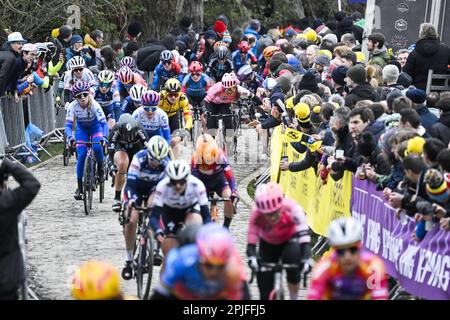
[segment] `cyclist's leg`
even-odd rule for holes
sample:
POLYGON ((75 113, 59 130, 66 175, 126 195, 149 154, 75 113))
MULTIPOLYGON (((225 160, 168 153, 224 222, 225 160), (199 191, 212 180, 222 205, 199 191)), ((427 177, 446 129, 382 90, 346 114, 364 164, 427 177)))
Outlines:
MULTIPOLYGON (((217 184, 217 188, 215 189, 216 193, 222 197, 223 198, 230 198, 231 196, 231 190, 229 185, 225 177, 223 172, 222 172, 216 176, 219 176, 216 178, 218 182, 217 184)), ((224 221, 223 226, 227 228, 230 226, 232 219, 234 215, 234 208, 232 203, 231 200, 224 202, 224 221)))
POLYGON ((225 136, 227 148, 227 150, 231 150, 231 148, 232 138, 234 134, 233 129, 233 120, 231 114, 231 105, 229 104, 221 104, 220 107, 220 113, 223 115, 228 115, 223 118, 223 123, 225 131, 225 136))
MULTIPOLYGON (((134 209, 132 209, 130 214, 128 223, 124 225, 123 233, 124 235, 126 256, 125 257, 125 265, 122 271, 122 277, 126 280, 132 279, 132 268, 133 254, 136 238, 136 232, 139 216, 138 212, 134 209)), ((143 197, 139 196, 135 203, 140 207, 142 203, 142 198, 143 197)), ((125 214, 128 214, 129 210, 130 210, 129 205, 126 209, 125 214)), ((124 197, 126 198, 126 194, 124 197)))
POLYGON ((117 167, 118 171, 117 170, 117 175, 115 178, 115 186, 114 184, 115 192, 115 199, 120 200, 120 195, 122 190, 125 183, 128 165, 130 160, 128 157, 128 153, 122 150, 119 150, 115 152, 114 157, 114 163, 117 167))
POLYGON ((171 142, 171 146, 174 154, 174 158, 177 159, 179 158, 181 152, 179 149, 179 144, 181 141, 181 137, 177 136, 173 136, 175 132, 179 129, 180 129, 179 118, 179 114, 177 113, 168 118, 169 120, 169 125, 172 136, 171 142))
MULTIPOLYGON (((212 117, 208 116, 206 120, 207 128, 208 133, 213 136, 215 136, 216 132, 216 130, 214 130, 218 128, 218 121, 217 117, 212 117)), ((209 115, 218 115, 220 112, 219 105, 213 104, 215 103, 211 103, 206 106, 209 115)))
MULTIPOLYGON (((77 174, 77 186, 79 190, 82 190, 82 184, 84 167, 85 161, 87 154, 87 146, 83 144, 77 144, 76 148, 77 150, 77 164, 76 168, 77 174)), ((80 126, 77 126, 75 134, 75 137, 76 141, 87 141, 89 138, 89 133, 86 131, 82 130, 80 126)))
MULTIPOLYGON (((299 264, 301 257, 301 252, 299 243, 297 237, 284 244, 282 251, 282 259, 283 263, 290 264, 299 264)), ((287 275, 288 288, 289 290, 291 300, 297 300, 299 288, 300 278, 300 272, 299 267, 295 269, 286 269, 287 275)))
MULTIPOLYGON (((282 246, 270 244, 261 239, 260 238, 259 249, 259 255, 262 261, 268 263, 278 263, 281 253, 282 246)), ((260 293, 260 300, 268 300, 274 285, 274 272, 270 271, 266 271, 257 273, 258 286, 260 293)))

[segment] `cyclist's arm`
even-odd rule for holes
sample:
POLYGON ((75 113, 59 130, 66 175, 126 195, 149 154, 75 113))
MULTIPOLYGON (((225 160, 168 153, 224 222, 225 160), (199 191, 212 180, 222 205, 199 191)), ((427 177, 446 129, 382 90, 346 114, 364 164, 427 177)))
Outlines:
POLYGON ((108 156, 112 159, 113 159, 117 142, 117 139, 119 135, 118 126, 116 123, 110 132, 108 139, 109 140, 108 147, 108 156))
POLYGON ((224 167, 224 174, 230 186, 230 188, 232 192, 236 192, 236 182, 233 171, 229 163, 225 162, 224 167))
POLYGON ((218 83, 218 84, 213 85, 207 92, 207 94, 204 100, 207 103, 211 103, 215 98, 221 91, 221 84, 218 83))
POLYGON ((247 237, 247 244, 249 245, 253 245, 256 249, 256 245, 259 239, 260 229, 260 228, 256 222, 258 218, 259 214, 259 213, 256 208, 251 211, 249 222, 248 232, 247 237))
POLYGON ((107 138, 109 134, 109 130, 108 123, 106 120, 106 117, 101 107, 97 104, 95 112, 97 119, 101 125, 102 127, 103 136, 105 139, 107 138))
POLYGON ((171 136, 169 123, 167 114, 164 112, 162 113, 164 113, 161 117, 161 123, 160 130, 161 128, 163 138, 166 140, 169 145, 170 145, 171 141, 171 136))
POLYGON ((139 122, 138 125, 139 127, 137 132, 138 136, 144 146, 144 143, 149 140, 149 137, 145 130, 143 129, 141 124, 139 122))
POLYGON ((163 200, 164 192, 165 188, 167 188, 167 180, 163 178, 157 185, 154 192, 154 198, 153 200, 154 206, 151 213, 150 218, 150 225, 155 233, 158 233, 158 231, 162 231, 160 228, 160 223, 159 225, 161 215, 163 214, 164 198, 163 200))
POLYGON ((66 116, 65 127, 65 133, 69 140, 72 138, 73 123, 75 119, 75 113, 74 115, 73 105, 69 105, 66 116))
POLYGON ((318 262, 314 268, 311 275, 311 283, 308 291, 307 298, 309 300, 322 300, 329 299, 327 292, 328 291, 329 271, 331 267, 331 262, 327 257, 318 262))
POLYGON ((250 97, 252 95, 250 91, 239 85, 237 86, 238 94, 241 97, 250 97))
POLYGON ((128 97, 123 100, 121 105, 120 107, 121 115, 126 113, 130 113, 129 107, 132 102, 130 97, 128 97))
POLYGON ((162 66, 163 65, 159 64, 158 65, 155 69, 153 77, 153 80, 152 84, 151 89, 157 91, 158 89, 159 79, 162 66))
POLYGON ((207 197, 206 188, 203 183, 199 180, 200 184, 198 185, 197 196, 198 203, 200 206, 200 213, 202 217, 203 221, 203 223, 206 223, 211 222, 211 216, 209 208, 209 201, 207 197))
POLYGON ((138 156, 136 155, 138 154, 134 155, 129 168, 128 170, 126 182, 125 187, 125 191, 126 199, 129 200, 134 199, 134 200, 138 198, 138 194, 136 191, 139 186, 139 174, 141 169, 141 165, 138 156))
POLYGON ((187 74, 183 79, 183 81, 181 81, 182 85, 181 86, 181 92, 185 94, 186 94, 187 90, 187 85, 190 78, 190 74, 187 74))
POLYGON ((66 102, 70 102, 71 92, 71 85, 70 83, 72 79, 71 71, 67 71, 64 78, 64 101, 66 102))
POLYGON ((180 101, 180 107, 183 111, 183 112, 185 123, 186 124, 189 122, 193 123, 192 122, 192 117, 191 112, 189 108, 189 102, 187 98, 184 94, 182 94, 179 101, 180 101))
POLYGON ((50 61, 48 65, 48 74, 53 77, 54 76, 59 72, 62 67, 64 62, 63 60, 59 60, 57 64, 55 66, 53 62, 54 61, 50 61))

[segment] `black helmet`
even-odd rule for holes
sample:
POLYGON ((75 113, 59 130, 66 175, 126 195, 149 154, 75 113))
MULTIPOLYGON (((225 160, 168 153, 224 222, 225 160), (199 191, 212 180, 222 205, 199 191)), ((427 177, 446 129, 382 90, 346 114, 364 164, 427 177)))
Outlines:
POLYGON ((180 247, 185 245, 192 244, 196 242, 196 238, 199 228, 200 230, 201 225, 193 224, 194 225, 189 225, 184 228, 180 233, 179 235, 179 239, 178 239, 180 247))
POLYGON ((138 128, 138 124, 136 120, 129 114, 123 114, 119 119, 118 124, 119 130, 122 140, 127 142, 129 143, 135 140, 135 139, 137 135, 138 128))
POLYGON ((229 53, 228 49, 224 46, 219 46, 217 50, 217 56, 219 60, 223 60, 227 58, 229 53))

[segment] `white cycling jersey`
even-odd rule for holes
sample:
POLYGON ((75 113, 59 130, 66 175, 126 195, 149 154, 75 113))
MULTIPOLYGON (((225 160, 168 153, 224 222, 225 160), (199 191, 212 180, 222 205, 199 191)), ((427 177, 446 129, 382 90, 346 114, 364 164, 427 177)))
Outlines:
MULTIPOLYGON (((75 81, 83 81, 88 82, 91 86, 92 87, 96 85, 96 79, 92 71, 87 68, 83 68, 82 74, 81 78, 76 78, 73 76, 73 72, 70 70, 66 71, 64 77, 64 89, 69 90, 71 89, 75 81)), ((92 88, 92 92, 94 92, 93 90, 92 88)))
POLYGON ((133 112, 132 117, 139 123, 140 123, 144 130, 145 130, 149 133, 157 131, 161 129, 165 129, 169 128, 168 117, 166 113, 162 109, 158 108, 154 113, 152 118, 148 118, 145 111, 142 106, 140 107, 133 112))
POLYGON ((205 187, 202 181, 192 175, 189 175, 185 192, 182 194, 175 193, 172 186, 170 184, 170 179, 171 178, 167 177, 160 181, 157 186, 154 195, 154 205, 161 207, 167 206, 171 208, 178 209, 187 209, 194 206, 198 204, 200 206, 208 205, 208 200, 205 187))
POLYGON ((86 128, 92 127, 98 123, 102 124, 106 122, 105 115, 100 105, 96 101, 92 99, 92 103, 90 107, 86 108, 82 108, 77 100, 72 101, 69 105, 67 110, 66 117, 66 121, 68 120, 72 122, 76 120, 78 125, 81 127, 86 128))

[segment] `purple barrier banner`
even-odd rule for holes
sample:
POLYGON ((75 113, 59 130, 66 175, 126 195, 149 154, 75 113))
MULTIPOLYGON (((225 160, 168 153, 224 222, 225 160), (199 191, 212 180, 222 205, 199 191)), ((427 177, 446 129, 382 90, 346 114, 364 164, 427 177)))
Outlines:
POLYGON ((413 219, 409 218, 402 223, 395 216, 395 211, 383 197, 383 193, 376 190, 376 185, 370 182, 353 178, 352 203, 352 216, 362 223, 363 229, 363 243, 366 248, 383 259, 388 274, 400 282, 401 286, 409 293, 422 298, 440 300, 450 300, 450 233, 440 229, 438 224, 434 225, 433 229, 428 232, 423 240, 419 243, 412 238, 415 225, 413 219))

